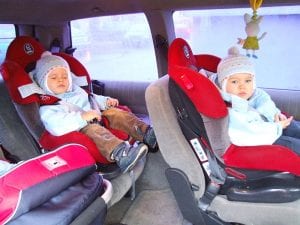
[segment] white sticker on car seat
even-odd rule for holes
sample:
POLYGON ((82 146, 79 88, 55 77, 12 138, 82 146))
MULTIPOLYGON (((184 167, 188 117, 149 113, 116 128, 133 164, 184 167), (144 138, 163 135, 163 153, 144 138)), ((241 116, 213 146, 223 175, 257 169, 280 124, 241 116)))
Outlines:
POLYGON ((192 139, 191 138, 190 142, 194 149, 197 155, 201 162, 207 161, 207 159, 208 161, 207 156, 200 143, 198 139, 196 138, 192 139))
POLYGON ((51 171, 59 167, 63 166, 67 164, 67 162, 58 156, 53 156, 55 157, 52 157, 46 160, 42 161, 42 165, 46 167, 47 169, 51 171))
POLYGON ((211 172, 210 167, 208 162, 204 162, 202 165, 208 176, 212 175, 211 174, 211 172))

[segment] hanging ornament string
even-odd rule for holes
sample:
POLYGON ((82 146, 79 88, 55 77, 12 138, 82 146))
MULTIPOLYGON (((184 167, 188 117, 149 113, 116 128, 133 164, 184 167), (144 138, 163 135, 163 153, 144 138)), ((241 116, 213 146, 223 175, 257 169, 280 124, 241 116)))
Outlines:
POLYGON ((249 0, 250 2, 250 7, 252 8, 253 12, 252 20, 253 18, 254 20, 257 19, 257 9, 260 8, 261 4, 262 5, 263 0, 249 0))

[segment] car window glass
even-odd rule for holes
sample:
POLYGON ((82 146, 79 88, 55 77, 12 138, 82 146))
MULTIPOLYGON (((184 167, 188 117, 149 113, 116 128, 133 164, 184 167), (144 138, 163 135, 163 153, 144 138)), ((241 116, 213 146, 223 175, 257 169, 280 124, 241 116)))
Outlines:
POLYGON ((7 48, 11 41, 15 38, 16 34, 15 33, 15 29, 14 25, 10 24, 0 24, 0 63, 2 63, 5 57, 7 48))
MULTIPOLYGON (((299 58, 300 50, 300 46, 298 43, 300 39, 300 6, 285 6, 280 7, 262 7, 258 9, 258 14, 263 16, 260 26, 260 31, 257 37, 260 37, 264 32, 268 33, 259 41, 259 50, 256 51, 257 59, 251 58, 256 67, 256 77, 258 86, 268 88, 300 89, 300 78, 299 74, 300 68, 299 58)), ((186 39, 190 44, 195 54, 202 53, 211 53, 222 57, 226 56, 228 48, 237 44, 239 38, 246 39, 244 16, 245 13, 252 15, 252 11, 249 7, 239 9, 208 10, 186 11, 178 11, 173 14, 175 30, 176 36, 186 39)), ((241 53, 246 54, 246 50, 239 45, 241 53)))
POLYGON ((76 49, 74 56, 82 62, 87 68, 93 79, 104 80, 116 80, 139 81, 152 81, 157 79, 158 75, 153 44, 152 37, 148 23, 144 14, 134 14, 111 16, 85 19, 73 21, 71 23, 72 44, 76 49))

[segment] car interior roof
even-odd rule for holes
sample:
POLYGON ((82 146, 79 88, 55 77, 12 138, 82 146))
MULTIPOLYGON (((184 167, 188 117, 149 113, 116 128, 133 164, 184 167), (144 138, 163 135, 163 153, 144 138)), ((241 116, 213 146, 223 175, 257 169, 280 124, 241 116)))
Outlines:
MULTIPOLYGON (((221 0, 207 0, 203 1, 185 0, 184 1, 180 0, 141 0, 137 1, 127 0, 112 0, 108 1, 90 0, 88 1, 84 0, 42 0, 0 0, 0 23, 27 24, 53 24, 71 21, 72 20, 91 17, 120 14, 143 12, 157 10, 171 10, 194 9, 200 8, 204 9, 217 8, 244 7, 249 7, 249 1, 233 0, 229 0, 225 1, 221 0)), ((269 0, 263 2, 264 6, 275 5, 281 6, 286 5, 298 5, 300 0, 269 0)))

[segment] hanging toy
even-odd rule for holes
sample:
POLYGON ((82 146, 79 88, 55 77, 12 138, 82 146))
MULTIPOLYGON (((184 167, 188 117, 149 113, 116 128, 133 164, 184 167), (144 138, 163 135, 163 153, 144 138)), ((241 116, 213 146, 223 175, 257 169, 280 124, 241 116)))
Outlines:
POLYGON ((246 13, 244 16, 244 20, 246 24, 245 30, 248 38, 244 39, 238 38, 238 44, 244 45, 243 46, 243 48, 246 49, 246 54, 249 58, 250 57, 249 50, 252 50, 252 56, 253 58, 257 58, 255 51, 259 49, 259 41, 266 35, 265 31, 259 38, 258 35, 260 31, 259 25, 262 20, 263 17, 257 15, 257 10, 261 5, 263 0, 250 0, 250 5, 253 11, 253 15, 251 16, 252 15, 246 13))

